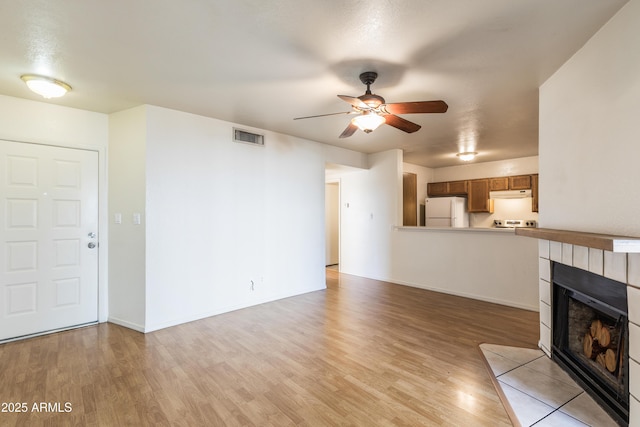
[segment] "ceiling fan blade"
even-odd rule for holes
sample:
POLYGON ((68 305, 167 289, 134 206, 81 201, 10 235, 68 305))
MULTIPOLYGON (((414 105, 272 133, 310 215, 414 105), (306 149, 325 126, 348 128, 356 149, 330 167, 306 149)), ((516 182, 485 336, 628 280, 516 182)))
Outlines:
POLYGON ((408 102, 386 104, 380 107, 381 111, 391 114, 402 114, 425 113, 442 113, 447 112, 448 106, 443 100, 438 100, 434 101, 408 102))
POLYGON ((365 103, 361 100, 359 98, 350 96, 342 95, 337 95, 339 98, 347 102, 353 106, 359 108, 370 109, 370 106, 365 103))
POLYGON ((357 126, 350 122, 349 124, 341 134, 339 137, 340 138, 346 138, 351 136, 355 133, 358 128, 357 126))
POLYGON ((294 118, 293 120, 297 120, 304 119, 321 117, 337 115, 353 114, 357 112, 352 111, 348 111, 350 112, 342 112, 332 113, 317 115, 301 117, 294 118))
POLYGON ((384 115, 386 120, 386 124, 408 133, 412 133, 417 131, 422 127, 417 124, 404 119, 398 116, 392 114, 384 115))

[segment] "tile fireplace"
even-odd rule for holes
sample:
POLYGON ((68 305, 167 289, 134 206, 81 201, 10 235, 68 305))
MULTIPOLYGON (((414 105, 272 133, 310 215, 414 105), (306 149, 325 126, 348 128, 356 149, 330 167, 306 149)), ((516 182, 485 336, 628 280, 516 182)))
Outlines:
POLYGON ((566 371, 622 425, 627 425, 629 417, 627 303, 626 284, 597 275, 587 271, 552 261, 552 359, 566 371))
MULTIPOLYGON (((622 425, 640 426, 640 239, 603 236, 584 233, 543 229, 515 231, 522 236, 539 238, 540 349, 569 372, 577 365, 579 369, 587 368, 597 372, 589 387, 585 387, 584 381, 580 381, 585 389, 592 388, 590 393, 602 406, 618 406, 620 410, 614 418, 622 425), (592 294, 580 285, 586 280, 595 280, 598 284, 596 288, 605 289, 606 295, 592 294), (564 325, 554 307, 556 303, 563 304, 566 317, 571 316, 571 323, 564 325), (605 404, 599 388, 608 388, 601 383, 609 384, 614 403, 605 404), (603 346, 595 329, 606 328, 604 341, 607 345, 603 346), (566 280, 567 272, 574 273, 577 269, 579 278, 566 280), (592 346, 590 354, 585 350, 585 341, 592 346), (599 339, 595 340, 591 333, 592 322, 596 335, 599 339), (626 308, 617 304, 623 300, 627 303, 626 308), (574 354, 571 356, 562 355, 563 351, 574 354), (628 419, 624 415, 625 407, 628 411, 628 419), (563 287, 556 282, 565 282, 563 287), (606 340, 617 340, 612 344, 606 340), (586 336, 588 332, 592 343, 586 336)), ((573 372, 571 376, 579 378, 580 374, 573 372)))

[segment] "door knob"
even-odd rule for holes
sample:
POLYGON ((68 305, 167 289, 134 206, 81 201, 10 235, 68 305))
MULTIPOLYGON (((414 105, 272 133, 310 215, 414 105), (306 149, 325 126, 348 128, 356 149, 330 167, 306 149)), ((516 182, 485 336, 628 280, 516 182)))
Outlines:
POLYGON ((88 248, 92 249, 96 247, 96 244, 93 242, 89 242, 88 244, 88 248))

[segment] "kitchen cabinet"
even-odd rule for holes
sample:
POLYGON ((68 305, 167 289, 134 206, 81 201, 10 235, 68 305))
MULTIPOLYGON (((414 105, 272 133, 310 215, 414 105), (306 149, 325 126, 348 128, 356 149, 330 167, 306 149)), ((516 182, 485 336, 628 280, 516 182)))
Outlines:
POLYGON ((489 181, 489 190, 492 191, 499 191, 508 190, 509 188, 509 178, 507 177, 502 177, 498 178, 490 178, 489 181))
POLYGON ((467 195, 468 189, 468 181, 453 181, 447 182, 427 183, 427 192, 429 197, 450 196, 462 196, 467 195))
POLYGON ((523 190, 532 188, 532 175, 522 175, 520 176, 509 176, 509 190, 523 190))
POLYGON ((489 213, 493 213, 493 200, 489 199, 490 179, 479 179, 477 180, 472 180, 468 182, 468 211, 471 213, 485 212, 489 213))
POLYGON ((531 185, 532 193, 532 211, 534 212, 538 212, 538 174, 533 174, 535 175, 531 175, 531 181, 532 187, 531 185))

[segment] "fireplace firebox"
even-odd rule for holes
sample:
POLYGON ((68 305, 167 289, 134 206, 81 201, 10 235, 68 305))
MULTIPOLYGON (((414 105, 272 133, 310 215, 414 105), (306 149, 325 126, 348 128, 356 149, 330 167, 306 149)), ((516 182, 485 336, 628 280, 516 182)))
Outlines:
POLYGON ((628 425, 629 415, 628 320, 626 284, 621 283, 577 268, 554 262, 552 266, 553 297, 553 333, 552 358, 566 371, 621 425, 628 425))

